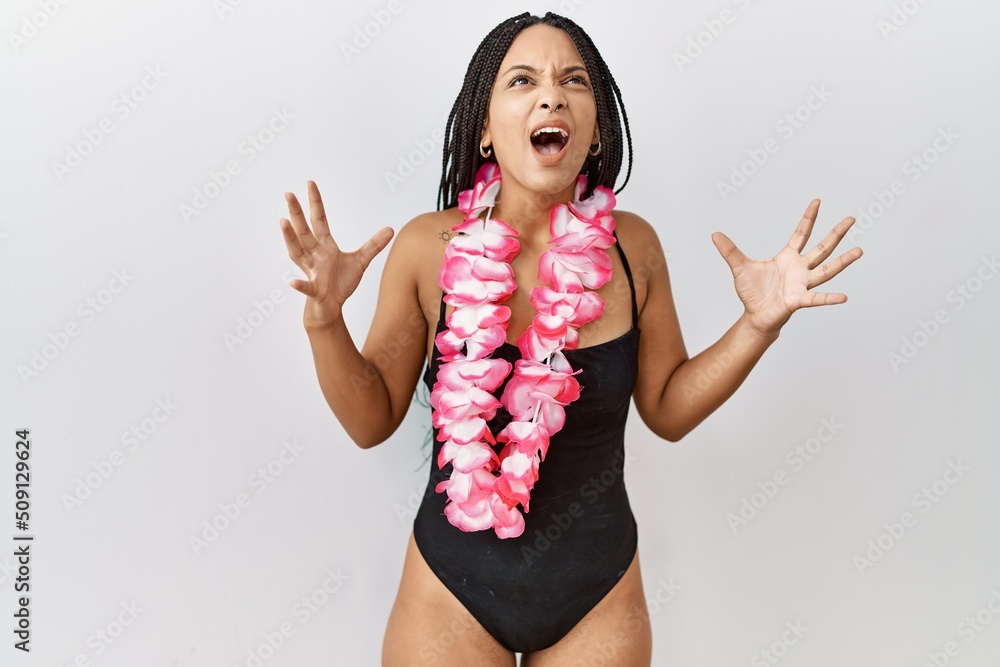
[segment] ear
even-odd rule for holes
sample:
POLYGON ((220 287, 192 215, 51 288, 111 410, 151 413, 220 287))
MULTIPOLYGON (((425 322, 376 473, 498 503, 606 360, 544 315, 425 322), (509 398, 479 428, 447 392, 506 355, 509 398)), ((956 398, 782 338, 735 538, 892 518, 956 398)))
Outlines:
POLYGON ((599 143, 600 139, 600 133, 599 126, 595 125, 594 135, 592 140, 591 145, 595 145, 599 143))
POLYGON ((489 127, 489 119, 488 117, 484 120, 480 143, 480 147, 487 147, 492 145, 492 140, 491 133, 489 127))

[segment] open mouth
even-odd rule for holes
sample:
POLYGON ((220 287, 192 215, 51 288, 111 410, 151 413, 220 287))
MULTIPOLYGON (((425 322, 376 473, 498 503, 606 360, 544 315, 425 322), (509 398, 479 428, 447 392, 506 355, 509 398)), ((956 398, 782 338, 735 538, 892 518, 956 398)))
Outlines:
POLYGON ((565 147, 568 142, 569 136, 568 132, 558 127, 543 127, 531 135, 531 142, 536 151, 543 155, 554 155, 558 153, 565 147))

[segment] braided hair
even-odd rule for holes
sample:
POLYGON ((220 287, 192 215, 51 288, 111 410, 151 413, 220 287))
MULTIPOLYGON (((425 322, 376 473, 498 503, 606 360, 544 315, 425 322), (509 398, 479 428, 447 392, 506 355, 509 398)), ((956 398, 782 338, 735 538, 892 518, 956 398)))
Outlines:
POLYGON ((438 210, 457 206, 459 192, 473 187, 475 175, 482 164, 489 160, 482 157, 479 148, 484 123, 493 85, 501 63, 515 37, 526 28, 540 23, 564 30, 573 41, 591 78, 601 139, 601 153, 596 156, 588 155, 580 173, 587 176, 588 183, 584 198, 589 197, 598 184, 613 189, 621 167, 623 155, 622 126, 623 122, 629 154, 628 167, 624 183, 615 193, 620 192, 628 182, 632 168, 632 142, 627 116, 619 88, 591 38, 574 21, 548 11, 543 18, 526 12, 506 20, 494 28, 482 41, 470 61, 462 87, 450 113, 445 129, 442 173, 438 196, 438 210))

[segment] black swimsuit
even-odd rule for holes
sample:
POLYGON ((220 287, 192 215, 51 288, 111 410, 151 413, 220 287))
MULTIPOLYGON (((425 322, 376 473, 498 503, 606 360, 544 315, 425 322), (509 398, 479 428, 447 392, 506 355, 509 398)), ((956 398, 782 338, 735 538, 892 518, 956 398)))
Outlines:
MULTIPOLYGON (((632 298, 632 329, 618 338, 590 347, 562 350, 573 369, 583 369, 576 377, 582 388, 580 397, 565 408, 566 424, 553 438, 530 498, 530 512, 524 513, 525 531, 517 538, 499 539, 493 530, 465 532, 449 523, 443 511, 448 496, 433 489, 453 471, 450 462, 440 471, 435 463, 442 444, 435 436, 428 485, 412 526, 417 547, 432 571, 494 638, 508 650, 525 653, 553 646, 608 594, 629 567, 637 550, 637 527, 624 485, 624 430, 638 371, 638 316, 633 279, 625 255, 615 240, 629 282, 632 298)), ((521 357, 517 346, 504 342, 493 354, 512 362, 521 357)), ((512 418, 502 406, 488 425, 497 434, 512 418)), ((439 363, 436 355, 423 374, 429 390, 436 380, 439 363)), ((437 332, 445 331, 445 303, 442 298, 437 332)), ((507 381, 494 392, 498 399, 507 381)))

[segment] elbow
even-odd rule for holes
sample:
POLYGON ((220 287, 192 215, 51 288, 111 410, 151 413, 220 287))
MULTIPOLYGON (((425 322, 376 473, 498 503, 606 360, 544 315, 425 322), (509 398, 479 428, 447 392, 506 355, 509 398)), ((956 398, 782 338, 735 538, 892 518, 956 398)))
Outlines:
POLYGON ((399 421, 393 419, 376 427, 370 427, 360 431, 348 431, 349 436, 356 446, 364 450, 370 449, 386 441, 395 431, 399 424, 399 421))
POLYGON ((687 436, 687 431, 674 431, 663 431, 657 434, 661 438, 669 442, 675 443, 680 441, 686 434, 687 436))
POLYGON ((365 450, 369 449, 376 446, 376 445, 380 444, 381 440, 377 440, 370 438, 362 438, 352 437, 352 440, 359 449, 365 450))
POLYGON ((669 442, 679 442, 689 431, 689 429, 683 429, 676 425, 662 419, 658 420, 643 418, 648 428, 658 437, 669 442))
POLYGON ((685 437, 692 430, 688 428, 684 428, 676 424, 662 423, 653 431, 657 436, 669 442, 676 443, 685 437))
POLYGON ((351 439, 358 448, 365 450, 370 449, 382 443, 387 439, 389 434, 371 433, 366 434, 349 434, 351 439))

